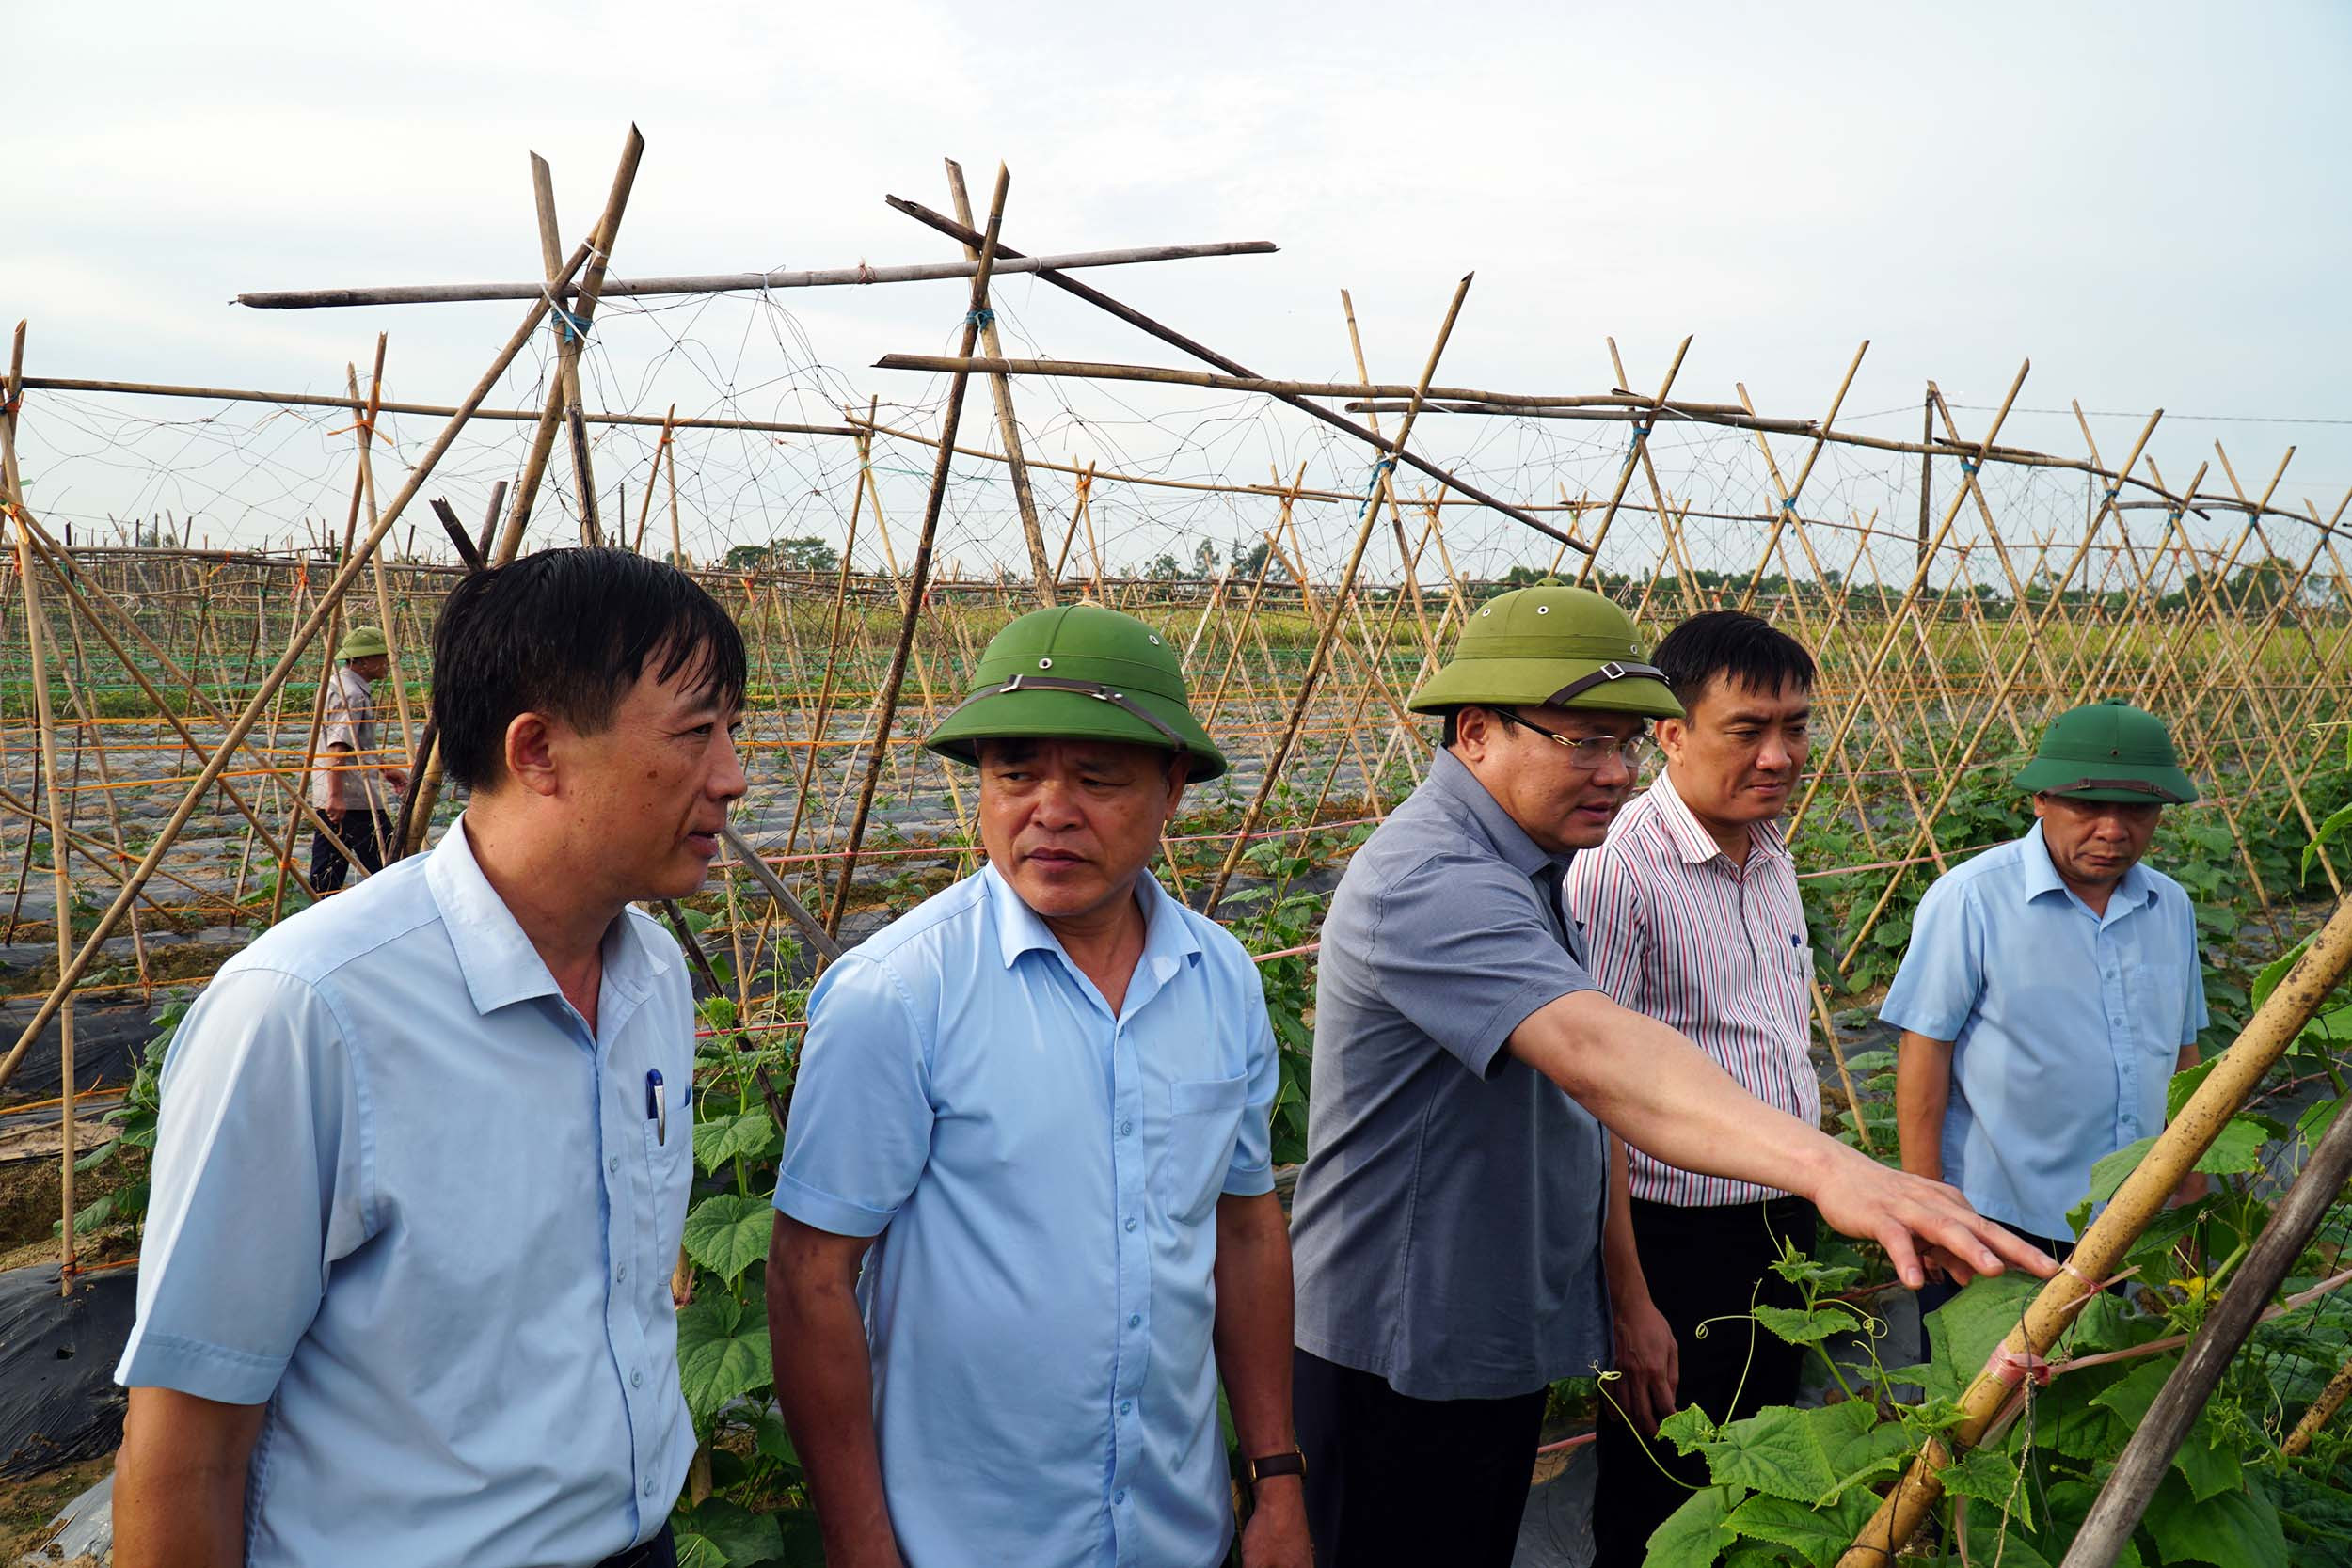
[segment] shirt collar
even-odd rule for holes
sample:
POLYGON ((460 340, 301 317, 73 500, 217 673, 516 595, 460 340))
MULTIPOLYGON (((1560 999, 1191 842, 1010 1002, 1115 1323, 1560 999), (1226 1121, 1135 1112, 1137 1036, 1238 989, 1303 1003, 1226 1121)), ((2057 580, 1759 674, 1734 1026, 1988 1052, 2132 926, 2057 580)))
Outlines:
MULTIPOLYGON (((1049 927, 1020 896, 991 863, 982 868, 995 922, 1002 963, 1009 970, 1024 953, 1036 950, 1067 956, 1049 927)), ((1177 960, 1201 954, 1200 942, 1177 904, 1147 869, 1136 879, 1136 895, 1146 920, 1146 936, 1141 963, 1158 972, 1163 966, 1155 960, 1177 960)))
MULTIPOLYGON (((483 872, 470 848, 462 813, 427 860, 426 882, 452 937, 452 944, 477 1012, 485 1015, 519 1001, 562 994, 543 958, 483 872)), ((607 931, 603 943, 604 979, 635 997, 644 993, 653 978, 668 972, 668 961, 647 947, 625 910, 607 931)))
MULTIPOLYGON (((1656 798, 1659 819, 1684 863, 1697 865, 1718 859, 1730 860, 1715 838, 1700 823, 1673 784, 1670 770, 1661 768, 1650 784, 1647 793, 1656 798)), ((1750 824, 1751 851, 1788 858, 1785 836, 1777 817, 1750 824)))
POLYGON ((1466 810, 1502 860, 1524 875, 1533 876, 1549 865, 1566 865, 1572 854, 1553 855, 1534 841, 1463 762, 1450 751, 1440 747, 1435 755, 1425 783, 1466 810))
MULTIPOLYGON (((2073 897, 2048 852, 2042 821, 2036 820, 2023 841, 2026 846, 2021 861, 2028 900, 2055 892, 2073 897)), ((2110 901, 2107 920, 2119 913, 2155 903, 2159 892, 2140 863, 2136 861, 2118 882, 2118 898, 2110 901)))

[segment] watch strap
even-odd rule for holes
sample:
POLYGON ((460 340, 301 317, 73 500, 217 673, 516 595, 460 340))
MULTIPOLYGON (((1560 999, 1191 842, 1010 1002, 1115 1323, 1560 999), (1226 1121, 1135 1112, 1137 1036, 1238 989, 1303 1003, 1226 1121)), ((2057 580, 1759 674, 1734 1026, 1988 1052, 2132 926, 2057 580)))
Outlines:
POLYGON ((1248 1479, 1253 1487, 1262 1481, 1268 1478, 1289 1475, 1304 1476, 1306 1467, 1303 1453, 1296 1449, 1248 1461, 1248 1479))

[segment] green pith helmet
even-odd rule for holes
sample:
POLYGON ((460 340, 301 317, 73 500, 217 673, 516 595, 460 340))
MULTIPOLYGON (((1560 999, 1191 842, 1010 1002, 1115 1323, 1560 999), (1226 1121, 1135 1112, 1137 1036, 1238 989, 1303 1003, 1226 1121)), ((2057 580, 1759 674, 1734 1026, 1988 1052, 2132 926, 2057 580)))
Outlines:
POLYGON ((1139 620, 1093 604, 1075 604, 1034 611, 1010 622, 985 648, 967 695, 923 742, 927 749, 969 764, 977 764, 977 741, 988 738, 1072 739, 1116 741, 1179 751, 1188 756, 1190 781, 1211 780, 1226 772, 1227 762, 1189 710, 1185 684, 1176 652, 1139 620))
POLYGON ((357 658, 389 654, 389 645, 381 630, 372 626, 357 625, 346 629, 337 652, 338 661, 346 661, 357 658))
POLYGON ((2195 785, 2178 765, 2175 750, 2161 719, 2122 701, 2112 700, 2077 707, 2054 718, 2045 730, 2036 754, 2016 778, 2017 787, 2030 794, 2046 793, 2103 802, 2184 804, 2200 799, 2195 785))
POLYGON ((1442 711, 1464 704, 1544 705, 1629 713, 1651 719, 1684 717, 1661 673, 1645 661, 1630 618, 1609 599, 1593 591, 1555 584, 1538 584, 1501 594, 1472 614, 1449 661, 1411 696, 1407 705, 1416 712, 1442 711))

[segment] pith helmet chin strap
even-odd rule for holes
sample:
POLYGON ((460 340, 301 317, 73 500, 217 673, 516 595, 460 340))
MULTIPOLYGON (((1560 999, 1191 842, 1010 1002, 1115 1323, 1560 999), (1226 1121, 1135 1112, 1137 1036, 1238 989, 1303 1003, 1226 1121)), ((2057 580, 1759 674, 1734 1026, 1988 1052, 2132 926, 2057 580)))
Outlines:
POLYGON ((2078 791, 2092 789, 2114 790, 2148 795, 2162 803, 2176 804, 2183 803, 2183 797, 2145 779, 2083 777, 2061 784, 2045 786, 2040 793, 2066 796, 2078 791))
POLYGON ((1051 676, 1021 674, 1010 677, 1000 685, 975 689, 951 711, 947 718, 978 701, 1002 694, 1035 689, 1071 690, 1122 708, 1166 737, 1168 745, 1180 754, 1191 754, 1184 736, 1131 697, 1101 683, 1051 676))
POLYGON ((1585 691, 1603 685, 1625 679, 1646 678, 1669 685, 1663 671, 1645 663, 1612 661, 1601 665, 1598 669, 1569 683, 1545 699, 1542 705, 1560 706, 1585 691))

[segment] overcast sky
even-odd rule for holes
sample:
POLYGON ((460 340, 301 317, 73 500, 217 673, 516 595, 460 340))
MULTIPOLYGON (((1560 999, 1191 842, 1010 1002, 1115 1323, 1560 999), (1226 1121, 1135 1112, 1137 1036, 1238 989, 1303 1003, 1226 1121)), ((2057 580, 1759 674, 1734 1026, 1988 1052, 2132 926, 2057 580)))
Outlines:
MULTIPOLYGON (((510 304, 276 313, 224 303, 241 289, 532 277, 539 269, 526 153, 552 160, 567 240, 586 232, 632 119, 649 141, 614 261, 621 275, 938 261, 945 243, 882 205, 885 191, 945 206, 940 156, 963 159, 981 203, 998 158, 1014 172, 1005 236, 1027 251, 1264 237, 1282 253, 1097 274, 1094 281, 1271 375, 1352 375, 1337 290, 1352 289, 1375 378, 1412 380, 1457 277, 1478 275, 1439 380, 1517 392, 1606 390, 1613 333, 1635 388, 1652 388, 1680 336, 1696 335, 1677 394, 1728 402, 1739 381, 1768 413, 1818 416, 1860 340, 1874 344, 1845 409, 1858 430, 1915 436, 1925 377, 1959 404, 1992 404, 2029 356, 2023 406, 2169 413, 2153 451, 2176 483, 2223 439, 2250 489, 2297 443, 2281 496, 2331 513, 2352 483, 2342 88, 2352 62, 2352 12, 2338 5, 1622 6, 930 5, 874 7, 136 4, 8 8, 12 134, 0 305, 29 319, 31 373, 324 391, 389 330, 391 395, 453 401, 517 319, 510 304), (2219 424, 2211 414, 2337 422, 2219 424)), ((945 352, 962 307, 961 284, 803 292, 782 302, 817 356, 858 392, 916 401, 936 385, 864 368, 884 351, 945 352)), ((1025 281, 999 296, 1028 340, 1054 356, 1182 364, 1176 353, 1025 281)), ((775 333, 746 341, 743 311, 699 318, 707 381, 761 382, 788 371, 775 333)), ((35 501, 88 515, 137 489, 85 459, 44 499, 36 401, 26 453, 35 501)), ((632 407, 679 391, 633 376, 647 356, 614 339, 605 394, 632 407)), ((2077 455, 2072 418, 2019 415, 2003 437, 2077 455)), ((2111 462, 2138 428, 2130 413, 2093 423, 2111 462)))

